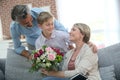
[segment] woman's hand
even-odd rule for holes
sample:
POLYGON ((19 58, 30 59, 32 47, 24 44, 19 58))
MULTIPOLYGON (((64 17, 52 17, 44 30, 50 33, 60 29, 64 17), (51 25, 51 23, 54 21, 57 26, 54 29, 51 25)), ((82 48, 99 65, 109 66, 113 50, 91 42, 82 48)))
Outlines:
POLYGON ((64 71, 47 71, 47 70, 43 68, 39 70, 41 70, 41 73, 46 74, 44 75, 51 76, 60 77, 64 78, 65 76, 64 75, 64 71))
POLYGON ((49 72, 45 69, 44 68, 40 69, 42 71, 40 72, 46 75, 49 76, 49 72))

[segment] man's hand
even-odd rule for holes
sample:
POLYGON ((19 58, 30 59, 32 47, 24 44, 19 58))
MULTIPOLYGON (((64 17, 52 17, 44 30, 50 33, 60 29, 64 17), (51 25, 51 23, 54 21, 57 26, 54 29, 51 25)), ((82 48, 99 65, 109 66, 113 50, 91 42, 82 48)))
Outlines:
POLYGON ((23 56, 30 60, 32 59, 32 57, 28 51, 27 50, 23 50, 21 54, 23 56))
POLYGON ((92 49, 93 53, 97 53, 98 50, 96 45, 91 42, 86 43, 88 44, 91 49, 92 49))
POLYGON ((28 59, 31 60, 32 60, 32 56, 30 55, 28 59))

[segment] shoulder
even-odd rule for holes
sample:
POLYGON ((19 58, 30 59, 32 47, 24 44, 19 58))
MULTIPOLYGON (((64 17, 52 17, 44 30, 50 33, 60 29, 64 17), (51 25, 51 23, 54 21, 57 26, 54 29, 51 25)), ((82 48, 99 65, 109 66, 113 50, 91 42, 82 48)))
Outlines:
POLYGON ((94 54, 92 51, 92 50, 89 46, 88 44, 84 43, 83 47, 81 49, 83 50, 81 51, 85 53, 85 55, 89 55, 94 54))
POLYGON ((35 7, 36 8, 32 8, 31 11, 31 15, 35 18, 37 19, 38 15, 45 10, 43 10, 43 9, 35 7))
POLYGON ((90 57, 94 59, 97 59, 97 53, 93 53, 92 49, 90 48, 88 44, 85 43, 83 47, 83 52, 86 54, 83 56, 87 56, 90 57))
POLYGON ((39 36, 36 40, 36 42, 43 42, 45 38, 41 32, 39 36))
POLYGON ((89 50, 90 48, 88 44, 84 43, 83 48, 89 50))
POLYGON ((12 21, 10 25, 10 29, 20 28, 17 26, 20 26, 19 23, 18 23, 14 21, 12 21))
POLYGON ((38 38, 37 37, 36 42, 38 42, 41 38, 42 34, 40 34, 38 38))
POLYGON ((34 12, 40 11, 44 11, 44 10, 40 8, 35 7, 30 10, 32 11, 36 11, 34 12))

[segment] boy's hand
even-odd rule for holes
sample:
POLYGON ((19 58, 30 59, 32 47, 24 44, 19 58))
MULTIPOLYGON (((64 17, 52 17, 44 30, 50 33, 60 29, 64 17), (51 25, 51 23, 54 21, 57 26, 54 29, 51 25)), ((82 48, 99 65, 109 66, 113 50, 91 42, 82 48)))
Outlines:
POLYGON ((89 47, 92 49, 93 53, 97 53, 98 50, 96 45, 91 42, 88 42, 89 47))

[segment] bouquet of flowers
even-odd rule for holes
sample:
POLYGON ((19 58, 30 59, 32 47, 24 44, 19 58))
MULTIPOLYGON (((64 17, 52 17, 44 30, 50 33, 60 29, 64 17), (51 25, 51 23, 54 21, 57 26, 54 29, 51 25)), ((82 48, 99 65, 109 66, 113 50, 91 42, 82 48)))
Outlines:
POLYGON ((62 63, 63 57, 63 53, 60 53, 62 52, 58 49, 51 47, 49 47, 45 45, 43 46, 41 46, 43 47, 38 50, 33 51, 32 56, 32 65, 30 69, 31 72, 37 71, 41 68, 43 68, 49 71, 52 70, 57 71, 59 68, 61 61, 62 63))

